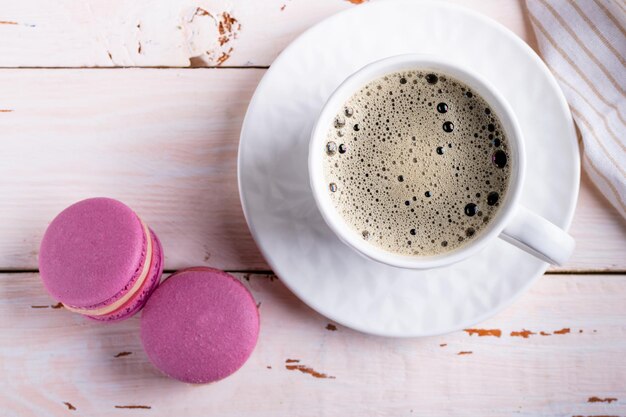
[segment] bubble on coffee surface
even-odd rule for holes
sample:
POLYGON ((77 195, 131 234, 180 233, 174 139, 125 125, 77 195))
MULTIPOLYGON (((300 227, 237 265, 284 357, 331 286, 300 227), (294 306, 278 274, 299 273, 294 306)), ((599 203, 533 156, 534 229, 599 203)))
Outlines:
POLYGON ((496 192, 490 192, 487 196, 487 204, 491 206, 492 206, 498 203, 499 198, 499 194, 496 192))
POLYGON ((447 121, 443 123, 442 127, 444 131, 445 132, 449 133, 453 131, 454 129, 454 124, 452 123, 453 122, 447 121))
POLYGON ((445 74, 416 70, 390 73, 371 82, 362 88, 337 109, 324 144, 324 174, 336 215, 344 220, 362 240, 392 253, 420 256, 434 255, 454 250, 475 240, 491 224, 506 195, 511 167, 510 149, 500 121, 485 100, 463 83, 445 74))

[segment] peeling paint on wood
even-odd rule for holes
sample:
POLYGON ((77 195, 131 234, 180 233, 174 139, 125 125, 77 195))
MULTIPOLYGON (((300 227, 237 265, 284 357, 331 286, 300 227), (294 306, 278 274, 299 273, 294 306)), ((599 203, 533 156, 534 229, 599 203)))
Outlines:
POLYGON ((327 374, 316 371, 313 369, 304 365, 286 365, 286 369, 291 370, 297 370, 303 373, 308 374, 316 378, 327 379, 336 379, 336 377, 335 376, 327 375, 327 374))
POLYGON ((68 410, 72 411, 76 410, 76 407, 70 403, 68 402, 63 402, 64 405, 67 406, 68 410))
POLYGON ((115 405, 114 408, 119 409, 149 409, 153 408, 151 406, 141 405, 115 405))
POLYGON ((226 45, 238 38, 242 25, 231 10, 210 11, 201 7, 196 7, 190 18, 182 21, 181 29, 188 52, 188 57, 190 61, 190 65, 199 66, 210 64, 220 66, 230 58, 234 49, 232 45, 226 45))
MULTIPOLYGON (((195 16, 208 16, 213 17, 213 15, 205 9, 201 8, 202 7, 197 7, 195 12, 194 15, 195 16)), ((192 19, 193 21, 193 16, 192 19)))
POLYGON ((239 31, 241 30, 241 24, 231 14, 227 12, 222 12, 221 19, 218 24, 218 31, 220 35, 218 40, 221 47, 232 39, 236 39, 239 31))
POLYGON ((222 54, 217 58, 216 63, 219 66, 223 64, 224 62, 230 58, 230 52, 231 54, 233 50, 232 46, 227 52, 222 52, 222 54))
POLYGON ((510 334, 511 337, 520 337, 527 338, 532 335, 534 335, 537 333, 524 329, 521 331, 512 331, 510 334))
POLYGON ((298 363, 301 361, 298 359, 287 359, 286 358, 285 363, 298 363))
MULTIPOLYGON (((571 328, 565 328, 553 331, 552 333, 543 331, 539 331, 539 335, 544 336, 558 335, 562 335, 567 334, 571 332, 571 328)), ((510 336, 515 337, 520 337, 527 338, 532 335, 538 334, 529 330, 524 329, 521 331, 515 331, 511 332, 510 336)), ((582 333, 581 329, 578 333, 582 333)))
POLYGON ((480 337, 488 336, 501 337, 501 330, 499 329, 464 329, 465 333, 466 332, 471 336, 475 334, 479 336, 480 337))
POLYGON ((466 355, 473 354, 473 351, 461 351, 456 354, 458 355, 466 355))
POLYGON ((618 399, 613 397, 602 398, 595 396, 591 397, 590 397, 587 402, 592 403, 596 403, 600 402, 605 403, 610 403, 618 401, 618 399))
POLYGON ((36 309, 42 309, 47 308, 58 309, 63 308, 63 304, 59 302, 57 304, 51 305, 31 305, 31 308, 36 309))

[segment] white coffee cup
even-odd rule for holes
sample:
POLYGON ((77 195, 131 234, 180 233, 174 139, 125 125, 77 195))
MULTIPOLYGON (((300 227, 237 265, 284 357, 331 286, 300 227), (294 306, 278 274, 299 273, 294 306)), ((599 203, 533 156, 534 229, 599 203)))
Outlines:
POLYGON ((573 238, 562 229, 519 204, 526 168, 526 158, 522 133, 511 107, 498 92, 483 78, 447 59, 432 55, 407 54, 390 57, 368 64, 351 75, 339 85, 322 108, 312 132, 310 142, 308 163, 311 188, 319 210, 327 224, 342 241, 360 253, 372 259, 389 265, 403 268, 422 269, 440 267, 461 261, 483 249, 492 239, 499 238, 551 264, 562 265, 572 254, 575 244, 573 238), (388 73, 412 69, 430 70, 449 75, 463 82, 485 99, 502 123, 510 148, 508 159, 511 166, 511 176, 506 194, 500 202, 500 208, 484 230, 468 243, 448 252, 431 256, 405 255, 389 252, 364 240, 361 234, 350 227, 336 210, 331 200, 323 168, 328 131, 337 113, 351 96, 366 84, 388 73))

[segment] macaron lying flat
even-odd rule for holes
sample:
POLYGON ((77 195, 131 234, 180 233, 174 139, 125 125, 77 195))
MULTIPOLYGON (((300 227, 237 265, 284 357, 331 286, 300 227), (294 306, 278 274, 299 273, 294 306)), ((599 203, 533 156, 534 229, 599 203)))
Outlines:
POLYGON ((65 209, 53 220, 44 234, 39 253, 39 268, 44 285, 53 298, 62 303, 69 310, 99 321, 115 321, 130 317, 142 307, 154 289, 158 286, 163 269, 163 251, 157 236, 142 221, 134 211, 119 201, 107 198, 93 198, 78 202, 65 209))
POLYGON ((225 378, 239 369, 250 356, 257 342, 259 331, 259 316, 255 301, 247 289, 234 277, 220 270, 200 267, 179 271, 165 280, 153 294, 142 312, 141 327, 141 337, 144 348, 150 360, 157 368, 170 377, 189 383, 209 383, 225 378))

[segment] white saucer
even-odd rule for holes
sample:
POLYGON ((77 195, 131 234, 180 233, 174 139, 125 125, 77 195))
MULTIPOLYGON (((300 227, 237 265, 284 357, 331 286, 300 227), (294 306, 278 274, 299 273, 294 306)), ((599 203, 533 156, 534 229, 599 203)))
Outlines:
POLYGON ((331 17, 305 32, 278 57, 260 83, 250 103, 241 133, 238 167, 240 196, 248 224, 261 251, 277 275, 302 300, 320 313, 341 324, 363 332, 387 336, 421 336, 441 334, 463 328, 485 319, 509 304, 546 270, 546 264, 497 239, 476 256, 452 266, 426 271, 396 269, 365 259, 343 244, 329 229, 318 212, 309 187, 307 167, 307 153, 310 131, 323 103, 344 78, 367 63, 389 56, 404 53, 442 53, 487 78, 507 99, 518 117, 525 139, 528 157, 527 176, 521 201, 525 205, 563 228, 569 228, 579 188, 579 154, 569 108, 556 82, 538 56, 521 40, 501 25, 474 12, 444 3, 396 0, 368 3, 331 17))

